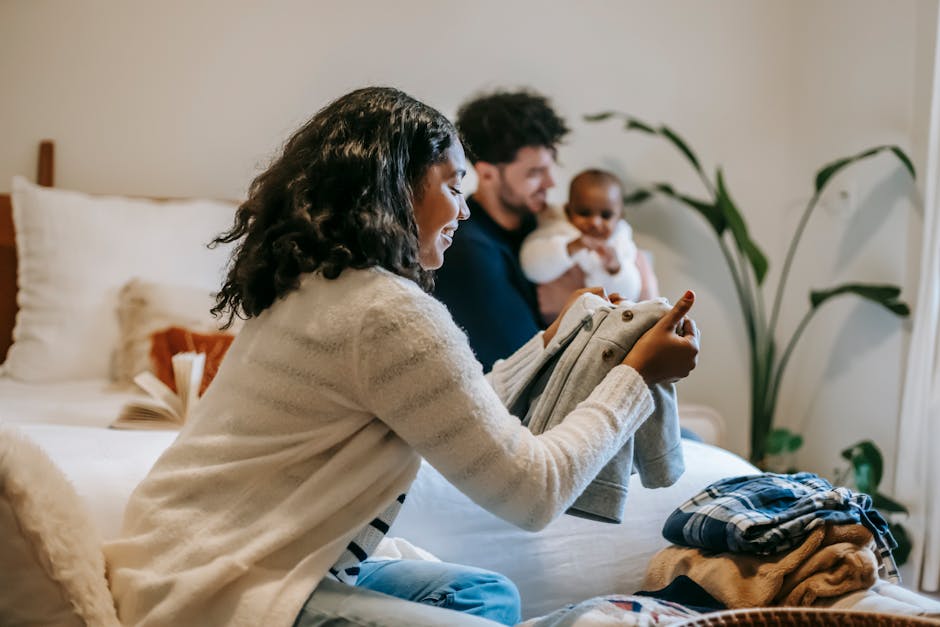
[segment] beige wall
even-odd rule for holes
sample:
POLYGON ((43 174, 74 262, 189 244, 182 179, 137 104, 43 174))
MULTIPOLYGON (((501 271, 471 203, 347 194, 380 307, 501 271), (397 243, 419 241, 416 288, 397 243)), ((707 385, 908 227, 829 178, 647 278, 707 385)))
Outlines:
MULTIPOLYGON (((869 1, 588 1, 482 0, 472 3, 413 0, 396 2, 203 0, 188 2, 6 0, 0 4, 0 190, 8 189, 11 174, 32 172, 36 141, 49 136, 58 142, 58 185, 97 192, 238 197, 288 132, 323 104, 353 87, 373 82, 398 86, 451 114, 468 94, 484 87, 531 85, 551 96, 575 129, 560 153, 560 184, 582 167, 599 164, 614 168, 632 182, 668 179, 694 192, 698 183, 672 151, 642 136, 624 135, 613 125, 586 125, 581 114, 614 107, 675 128, 696 148, 709 171, 721 163, 735 197, 772 263, 770 283, 775 283, 788 237, 811 190, 812 172, 825 161, 875 143, 896 142, 908 149, 921 130, 917 110, 927 92, 918 86, 930 73, 918 65, 929 38, 922 21, 935 9, 933 0, 869 1)), ((783 423, 805 430, 812 439, 801 462, 808 468, 829 473, 841 447, 863 436, 876 437, 891 455, 906 334, 892 316, 845 299, 821 314, 792 360, 781 406, 783 423)), ((690 286, 699 293, 696 315, 704 334, 701 366, 679 389, 683 400, 714 405, 728 420, 730 447, 743 453, 747 445, 747 372, 743 325, 723 262, 709 230, 688 211, 659 202, 630 213, 640 244, 652 250, 663 289, 672 298, 690 286)), ((837 201, 819 213, 803 246, 783 320, 792 326, 801 314, 805 289, 856 276, 916 286, 916 213, 901 197, 906 184, 887 158, 844 182, 852 202, 837 201)))
MULTIPOLYGON (((924 171, 936 19, 936 2, 805 1, 799 6, 793 42, 794 57, 798 65, 793 84, 794 125, 793 182, 789 195, 777 207, 783 230, 790 233, 807 198, 814 173, 821 163, 879 144, 898 144, 910 154, 919 173, 924 171)), ((885 486, 891 486, 897 422, 910 326, 883 309, 847 297, 827 304, 807 329, 789 367, 779 407, 780 420, 804 433, 807 443, 801 457, 807 467, 828 475, 840 462, 837 451, 866 437, 875 440, 888 458, 885 486)), ((922 202, 918 189, 893 157, 880 156, 841 173, 823 199, 809 226, 795 263, 784 320, 792 328, 806 309, 807 290, 855 280, 901 284, 909 304, 916 298, 922 202)))

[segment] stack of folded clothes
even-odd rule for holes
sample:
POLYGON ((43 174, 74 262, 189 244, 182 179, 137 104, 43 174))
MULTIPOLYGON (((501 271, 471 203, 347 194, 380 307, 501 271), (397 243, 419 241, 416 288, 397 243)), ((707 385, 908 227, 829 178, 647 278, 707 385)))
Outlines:
MULTIPOLYGON (((880 578, 897 583, 900 579, 891 552, 897 546, 883 517, 871 507, 871 497, 843 487, 834 488, 829 482, 812 473, 782 474, 767 473, 725 479, 714 483, 676 509, 667 520, 662 533, 673 545, 657 553, 649 564, 644 587, 654 596, 665 597, 657 592, 700 588, 714 600, 709 604, 713 609, 770 606, 811 606, 815 601, 869 588, 880 578)), ((692 605, 705 606, 700 592, 692 605)), ((685 600, 672 594, 670 599, 681 603, 685 600)))

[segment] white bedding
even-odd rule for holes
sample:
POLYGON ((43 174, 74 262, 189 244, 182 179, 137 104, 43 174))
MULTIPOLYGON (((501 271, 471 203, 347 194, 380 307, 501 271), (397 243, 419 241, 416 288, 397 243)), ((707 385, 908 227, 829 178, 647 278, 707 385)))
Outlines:
MULTIPOLYGON (((716 479, 756 471, 748 462, 720 448, 684 440, 687 472, 673 487, 655 490, 644 489, 634 475, 623 524, 611 525, 564 515, 538 534, 523 531, 479 508, 428 465, 424 464, 389 535, 404 538, 444 560, 489 568, 509 576, 521 589, 524 617, 546 614, 566 604, 609 593, 631 593, 639 590, 648 559, 666 544, 660 532, 663 521, 680 502, 716 479)), ((0 423, 10 424, 38 443, 61 468, 83 499, 104 540, 118 535, 125 501, 159 455, 176 438, 176 431, 129 431, 105 429, 133 392, 115 390, 105 380, 36 385, 19 383, 0 377, 0 423)), ((881 600, 869 594, 853 599, 849 606, 871 604, 881 600)))
POLYGON ((688 470, 674 486, 662 489, 643 489, 637 475, 633 475, 623 524, 615 525, 564 515, 538 533, 524 531, 483 510, 454 488, 429 465, 422 464, 418 479, 409 491, 404 506, 389 533, 404 537, 444 560, 484 567, 509 576, 521 590, 524 617, 545 614, 564 605, 607 593, 632 593, 639 590, 649 557, 668 544, 661 534, 662 525, 669 513, 683 501, 718 478, 755 472, 754 466, 723 449, 695 442, 683 441, 688 470))
POLYGON ((132 398, 141 398, 141 393, 131 388, 118 388, 107 379, 94 379, 56 383, 24 383, 0 375, 0 423, 29 424, 45 423, 65 425, 106 427, 116 418, 122 405, 132 398))
MULTIPOLYGON (((683 500, 714 479, 755 470, 736 455, 708 445, 686 442, 687 467, 691 469, 674 487, 658 490, 644 490, 634 476, 624 525, 613 525, 564 516, 539 534, 523 531, 482 510, 440 476, 433 468, 424 464, 389 535, 402 537, 445 560, 487 567, 510 576, 521 588, 526 616, 545 613, 565 604, 608 592, 632 592, 638 589, 648 558, 666 543, 659 534, 663 519, 683 500)), ((0 376, 0 422, 14 424, 48 452, 77 489, 106 540, 119 533, 124 502, 158 456, 175 439, 175 432, 125 431, 104 428, 114 419, 123 403, 137 394, 132 391, 116 389, 105 380, 25 385, 0 376)))
POLYGON ((44 424, 16 424, 16 428, 34 441, 49 454, 70 481, 84 502, 103 539, 115 538, 119 533, 125 504, 132 491, 144 477, 161 453, 170 445, 177 435, 176 431, 128 431, 93 427, 44 424))
MULTIPOLYGON (((400 536, 444 560, 486 567, 509 576, 519 585, 526 617, 550 612, 564 604, 611 592, 627 593, 638 590, 649 557, 666 544, 660 533, 663 520, 676 505, 709 482, 720 477, 749 472, 751 465, 721 449, 693 442, 686 442, 687 463, 693 468, 706 468, 707 472, 688 472, 674 487, 657 490, 643 489, 635 475, 623 525, 613 525, 564 516, 539 533, 530 533, 505 522, 478 507, 428 465, 424 464, 389 535, 400 536)), ((176 432, 126 431, 90 427, 43 424, 19 424, 15 426, 38 444, 55 460, 81 496, 105 539, 115 537, 119 532, 124 502, 155 460, 174 439, 176 432)))

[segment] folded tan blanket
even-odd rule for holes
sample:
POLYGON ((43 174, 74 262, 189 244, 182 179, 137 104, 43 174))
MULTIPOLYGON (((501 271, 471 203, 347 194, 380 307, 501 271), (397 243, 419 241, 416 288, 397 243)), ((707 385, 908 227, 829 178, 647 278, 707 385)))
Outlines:
POLYGON ((644 590, 659 590, 681 575, 686 575, 729 608, 741 608, 767 606, 809 606, 818 598, 828 598, 871 587, 876 580, 878 567, 872 534, 861 525, 827 524, 812 531, 803 544, 789 552, 768 556, 728 553, 715 553, 674 545, 660 551, 651 559, 644 582, 644 590))

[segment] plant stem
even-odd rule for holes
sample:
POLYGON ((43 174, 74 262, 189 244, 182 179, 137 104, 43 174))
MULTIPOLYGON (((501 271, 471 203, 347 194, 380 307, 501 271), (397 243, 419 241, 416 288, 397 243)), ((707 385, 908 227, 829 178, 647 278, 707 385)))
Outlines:
POLYGON ((816 308, 810 308, 806 313, 791 337, 777 367, 773 382, 768 395, 769 407, 775 407, 780 384, 783 373, 793 350, 798 340, 802 334, 806 326, 816 311, 816 308))
MULTIPOLYGON (((763 404, 762 411, 770 413, 770 423, 767 428, 771 426, 777 402, 782 377, 796 343, 801 336, 816 309, 811 307, 802 319, 787 344, 774 373, 772 355, 768 360, 766 373, 768 386, 761 399, 763 404)), ((779 316, 782 297, 796 251, 809 219, 820 198, 820 190, 813 194, 801 217, 790 243, 782 270, 773 302, 771 315, 767 329, 767 341, 772 342, 779 316)), ((761 453, 763 450, 763 443, 759 443, 761 453)), ((759 444, 752 442, 752 446, 759 444)))
POLYGON ((792 239, 788 250, 782 270, 773 302, 772 312, 768 328, 768 333, 772 336, 775 330, 778 318, 783 292, 790 270, 797 246, 802 236, 809 218, 820 197, 821 190, 818 190, 812 197, 802 215, 792 239))
POLYGON ((732 280, 735 287, 739 302, 747 326, 749 341, 753 344, 755 337, 755 325, 752 313, 748 306, 747 296, 745 295, 744 280, 739 274, 732 255, 726 242, 719 237, 718 242, 730 272, 732 276, 732 280))
POLYGON ((769 333, 769 328, 767 324, 765 309, 764 295, 763 291, 758 284, 755 290, 755 315, 757 330, 757 335, 761 351, 766 351, 772 343, 772 338, 769 333))
POLYGON ((713 200, 717 198, 717 191, 711 182, 707 177, 704 172, 700 169, 696 168, 696 169, 706 189, 712 196, 713 200))

